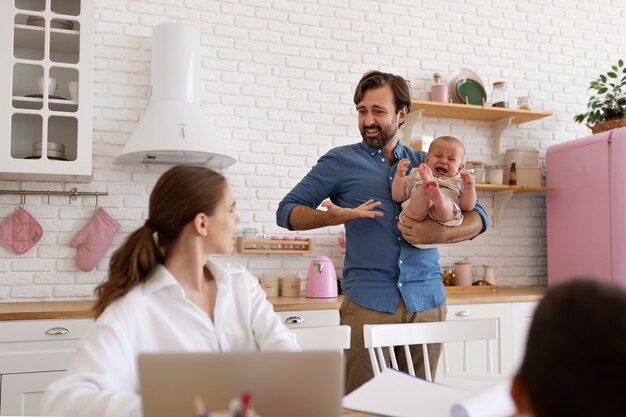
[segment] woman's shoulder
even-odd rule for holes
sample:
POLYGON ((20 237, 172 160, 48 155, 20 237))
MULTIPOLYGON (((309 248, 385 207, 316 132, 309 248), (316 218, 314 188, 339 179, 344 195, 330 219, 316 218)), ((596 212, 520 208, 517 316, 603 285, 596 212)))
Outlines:
POLYGON ((126 323, 137 315, 138 311, 142 310, 145 303, 145 295, 143 290, 144 284, 139 284, 134 287, 127 293, 109 304, 99 318, 100 321, 107 322, 119 322, 126 323))
POLYGON ((243 265, 230 262, 213 258, 210 258, 208 261, 209 266, 215 269, 225 275, 230 276, 253 276, 243 265))

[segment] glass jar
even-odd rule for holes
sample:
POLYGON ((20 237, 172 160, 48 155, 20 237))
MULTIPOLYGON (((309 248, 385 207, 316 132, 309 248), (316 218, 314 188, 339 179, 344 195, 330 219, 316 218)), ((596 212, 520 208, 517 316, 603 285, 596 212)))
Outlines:
POLYGON ((529 96, 525 96, 523 97, 519 97, 518 100, 518 109, 529 110, 531 109, 531 103, 530 98, 529 96))
POLYGON ((503 81, 493 82, 492 103, 492 107, 496 107, 509 108, 508 100, 509 102, 507 86, 506 82, 503 81))
POLYGON ((497 185, 503 184, 504 178, 504 170, 502 166, 488 166, 486 174, 486 182, 490 184, 497 185))
POLYGON ((243 232, 244 248, 247 249, 256 249, 257 247, 256 243, 251 243, 247 241, 256 240, 257 238, 257 229, 255 228, 244 228, 243 232))
POLYGON ((475 181, 477 183, 485 183, 485 174, 486 174, 484 162, 480 161, 467 161, 465 164, 465 170, 470 173, 474 175, 475 181))

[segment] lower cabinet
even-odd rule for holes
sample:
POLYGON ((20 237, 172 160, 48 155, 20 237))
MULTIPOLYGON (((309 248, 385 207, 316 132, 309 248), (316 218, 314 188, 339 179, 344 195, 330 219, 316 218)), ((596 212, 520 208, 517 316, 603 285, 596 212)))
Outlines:
MULTIPOLYGON (((528 302, 481 303, 473 304, 448 304, 447 320, 462 320, 486 318, 498 318, 498 341, 493 345, 494 363, 494 372, 512 376, 517 370, 523 357, 528 330, 538 301, 528 302)), ((478 341, 469 343, 470 372, 483 373, 486 369, 485 342, 478 341)), ((462 342, 457 344, 449 344, 448 348, 450 358, 449 367, 451 372, 458 372, 462 370, 462 342)), ((442 366, 440 361, 440 371, 442 366)))
POLYGON ((531 302, 520 302, 512 303, 512 344, 513 348, 512 357, 512 362, 513 370, 516 371, 520 366, 524 355, 526 342, 529 328, 533 318, 538 302, 533 301, 531 302))
POLYGON ((0 415, 5 416, 36 416, 40 415, 40 409, 41 399, 48 386, 63 375, 64 371, 52 371, 50 372, 39 372, 2 375, 0 397, 1 401, 0 406, 0 415))
MULTIPOLYGON (((498 319, 498 340, 493 344, 494 368, 494 373, 510 374, 512 369, 512 345, 511 334, 512 330, 511 303, 483 303, 479 304, 448 304, 447 320, 462 320, 492 318, 498 319)), ((469 372, 474 373, 484 373, 487 368, 487 362, 485 341, 468 342, 469 372)), ((462 357, 463 342, 448 343, 448 352, 450 360, 449 365, 450 372, 455 373, 462 371, 462 357)), ((442 362, 440 359, 440 367, 442 362)))
POLYGON ((20 320, 0 322, 0 415, 20 416, 24 415, 35 416, 39 415, 41 397, 49 384, 61 376, 68 367, 73 359, 78 342, 93 322, 92 319, 52 319, 48 320, 20 320))

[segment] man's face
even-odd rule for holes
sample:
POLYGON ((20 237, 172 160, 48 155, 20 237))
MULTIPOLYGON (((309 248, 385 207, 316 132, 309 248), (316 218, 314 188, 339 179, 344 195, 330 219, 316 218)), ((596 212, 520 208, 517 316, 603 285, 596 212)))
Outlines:
POLYGON ((363 140, 370 146, 376 148, 382 148, 393 141, 397 141, 397 136, 400 123, 405 119, 407 111, 406 108, 397 113, 395 112, 394 95, 391 86, 387 85, 379 88, 367 90, 363 95, 362 101, 357 104, 358 118, 358 126, 363 140))

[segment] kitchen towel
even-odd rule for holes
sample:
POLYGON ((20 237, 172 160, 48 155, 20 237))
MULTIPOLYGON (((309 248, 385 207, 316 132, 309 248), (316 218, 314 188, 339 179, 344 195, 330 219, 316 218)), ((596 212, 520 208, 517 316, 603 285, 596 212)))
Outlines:
POLYGON ((95 214, 88 224, 71 240, 70 246, 78 248, 75 262, 78 268, 85 272, 90 271, 95 268, 104 255, 120 228, 120 224, 114 219, 102 208, 98 208, 95 214))
POLYGON ((0 226, 0 240, 10 249, 16 254, 20 255, 25 253, 37 243, 42 238, 42 229, 39 223, 34 219, 30 213, 20 206, 13 213, 3 220, 0 226))

